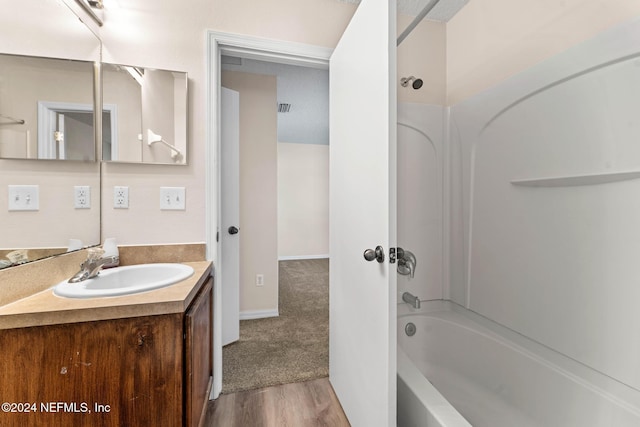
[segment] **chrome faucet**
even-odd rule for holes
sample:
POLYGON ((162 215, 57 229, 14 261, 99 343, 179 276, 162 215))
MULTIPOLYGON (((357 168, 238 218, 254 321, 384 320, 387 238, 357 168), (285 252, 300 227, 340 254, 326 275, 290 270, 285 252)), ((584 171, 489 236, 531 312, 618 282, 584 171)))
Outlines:
POLYGON ((113 266, 119 263, 119 256, 111 256, 103 257, 104 250, 100 248, 92 248, 88 250, 88 258, 82 263, 78 272, 68 280, 68 283, 76 283, 96 277, 104 266, 113 266))
POLYGON ((410 304, 413 308, 418 309, 420 309, 420 299, 417 297, 408 292, 404 292, 402 296, 402 300, 406 303, 410 304))
POLYGON ((411 278, 413 278, 415 274, 416 264, 416 259, 415 255, 411 252, 406 250, 398 250, 398 265, 397 270, 399 274, 404 275, 410 275, 411 278))

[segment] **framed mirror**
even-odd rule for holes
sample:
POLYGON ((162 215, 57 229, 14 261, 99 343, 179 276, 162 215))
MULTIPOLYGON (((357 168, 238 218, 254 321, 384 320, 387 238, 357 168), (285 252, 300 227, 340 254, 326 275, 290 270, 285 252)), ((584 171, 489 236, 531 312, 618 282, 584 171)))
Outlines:
POLYGON ((151 164, 187 165, 187 73, 172 71, 102 63, 103 110, 102 161, 151 164))
POLYGON ((101 41, 92 30, 73 12, 73 0, 0 0, 4 13, 0 15, 0 115, 0 189, 0 269, 100 243, 100 163, 97 159, 92 122, 94 107, 94 71, 100 64, 101 41), (48 135, 40 144, 40 121, 48 135), (50 132, 51 127, 64 126, 50 132))

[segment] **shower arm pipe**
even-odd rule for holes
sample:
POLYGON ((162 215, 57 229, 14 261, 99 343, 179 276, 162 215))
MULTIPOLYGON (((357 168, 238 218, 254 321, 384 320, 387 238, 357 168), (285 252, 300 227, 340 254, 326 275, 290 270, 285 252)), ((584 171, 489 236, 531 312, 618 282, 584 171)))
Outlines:
POLYGON ((399 46, 413 30, 426 16, 439 2, 441 0, 433 0, 425 6, 422 10, 407 27, 400 35, 397 40, 397 46, 399 46))

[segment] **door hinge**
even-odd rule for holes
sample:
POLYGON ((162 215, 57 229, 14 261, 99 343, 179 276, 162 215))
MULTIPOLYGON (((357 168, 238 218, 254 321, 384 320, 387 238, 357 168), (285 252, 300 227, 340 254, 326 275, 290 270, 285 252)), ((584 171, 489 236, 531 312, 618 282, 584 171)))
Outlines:
POLYGON ((219 231, 217 231, 216 236, 216 242, 219 242, 219 233, 220 235, 219 231))

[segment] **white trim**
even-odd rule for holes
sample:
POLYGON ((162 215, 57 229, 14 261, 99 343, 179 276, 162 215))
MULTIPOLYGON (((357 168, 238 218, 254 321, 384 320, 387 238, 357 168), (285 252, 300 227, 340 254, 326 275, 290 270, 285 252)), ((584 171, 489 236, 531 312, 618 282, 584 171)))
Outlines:
POLYGON ((279 312, 276 308, 271 310, 264 310, 242 311, 240 313, 240 320, 249 320, 267 318, 275 317, 279 317, 279 312))
MULTIPOLYGON (((52 136, 56 128, 56 113, 78 112, 95 113, 93 104, 47 101, 37 101, 37 121, 38 133, 37 135, 38 159, 56 159, 56 146, 52 136)), ((103 111, 109 112, 111 119, 112 151, 117 154, 118 141, 117 134, 117 105, 113 104, 103 104, 103 111)), ((99 147, 100 153, 100 158, 102 158, 102 147, 99 147)), ((94 141, 94 146, 96 145, 96 141, 94 141)), ((63 161, 64 155, 61 159, 63 161)))
POLYGON ((279 256, 278 259, 279 261, 296 260, 317 259, 327 259, 329 258, 329 254, 321 254, 319 255, 303 255, 283 256, 279 256))
MULTIPOLYGON (((110 117, 111 141, 111 158, 118 158, 119 151, 118 149, 119 145, 118 138, 118 117, 117 104, 103 104, 103 112, 108 110, 110 117)), ((100 150, 100 158, 102 158, 103 147, 101 145, 100 150)))
POLYGON ((272 39, 268 39, 238 34, 209 31, 208 36, 209 41, 218 45, 222 54, 245 58, 314 68, 329 69, 329 59, 334 49, 318 46, 305 44, 272 39))
POLYGON ((220 263, 221 242, 216 242, 216 232, 221 229, 220 195, 221 191, 220 169, 218 163, 220 156, 220 93, 220 54, 230 54, 241 57, 315 68, 328 69, 333 49, 305 44, 213 31, 207 31, 207 107, 206 164, 206 227, 207 259, 213 260, 216 267, 216 273, 214 293, 214 364, 213 369, 214 383, 210 397, 216 399, 222 390, 221 291, 221 284, 224 280, 223 267, 220 263), (213 248, 216 244, 215 258, 213 248), (218 220, 213 224, 214 216, 218 220))
POLYGON ((451 187, 453 168, 452 170, 451 133, 451 107, 443 107, 443 122, 442 183, 442 204, 441 208, 443 233, 442 238, 442 271, 443 277, 441 288, 442 299, 451 300, 451 262, 452 214, 453 210, 452 205, 452 194, 451 187))

